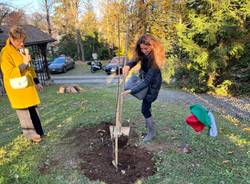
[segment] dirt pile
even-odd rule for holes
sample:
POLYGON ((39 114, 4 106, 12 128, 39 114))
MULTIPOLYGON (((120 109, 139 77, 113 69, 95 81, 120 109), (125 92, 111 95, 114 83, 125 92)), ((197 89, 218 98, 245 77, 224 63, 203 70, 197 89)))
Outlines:
MULTIPOLYGON (((114 158, 113 147, 114 143, 111 140, 109 130, 110 122, 102 122, 96 126, 75 128, 66 134, 60 145, 64 150, 62 150, 63 154, 61 156, 57 155, 56 158, 51 158, 50 162, 55 164, 50 166, 53 167, 60 168, 65 167, 65 163, 71 163, 71 167, 75 168, 81 172, 91 180, 99 180, 109 184, 133 184, 137 179, 150 176, 154 174, 154 165, 152 159, 153 154, 147 151, 147 150, 136 145, 136 142, 139 138, 137 134, 132 130, 128 140, 125 138, 121 138, 119 153, 119 161, 118 170, 112 165, 112 161, 114 158), (69 158, 66 157, 70 154, 69 158)), ((44 167, 46 166, 41 166, 40 171, 45 174, 50 171, 44 167)))

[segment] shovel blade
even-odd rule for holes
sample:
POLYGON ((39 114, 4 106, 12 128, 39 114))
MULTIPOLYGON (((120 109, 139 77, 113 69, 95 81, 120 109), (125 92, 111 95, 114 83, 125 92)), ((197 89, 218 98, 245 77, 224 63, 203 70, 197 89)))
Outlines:
POLYGON ((109 129, 110 127, 110 131, 111 139, 115 138, 117 135, 118 137, 122 135, 125 136, 129 136, 130 128, 131 127, 122 127, 110 126, 109 129))

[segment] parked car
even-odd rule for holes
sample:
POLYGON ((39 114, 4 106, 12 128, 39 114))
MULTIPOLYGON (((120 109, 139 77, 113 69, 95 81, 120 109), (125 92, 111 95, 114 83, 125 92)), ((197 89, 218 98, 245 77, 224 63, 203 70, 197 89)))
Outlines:
POLYGON ((33 60, 32 63, 32 64, 34 68, 37 73, 41 73, 45 71, 45 64, 43 60, 41 59, 35 59, 37 60, 33 60))
POLYGON ((48 67, 52 62, 54 60, 48 60, 48 67))
POLYGON ((114 73, 119 74, 119 70, 121 75, 122 73, 122 67, 124 66, 126 57, 124 56, 117 56, 113 58, 112 59, 110 62, 110 63, 103 67, 104 71, 109 75, 112 73, 114 73))
POLYGON ((74 60, 72 58, 64 56, 60 56, 60 57, 54 59, 50 65, 48 67, 50 72, 53 73, 57 73, 61 72, 65 73, 66 72, 70 69, 74 68, 75 64, 74 60))

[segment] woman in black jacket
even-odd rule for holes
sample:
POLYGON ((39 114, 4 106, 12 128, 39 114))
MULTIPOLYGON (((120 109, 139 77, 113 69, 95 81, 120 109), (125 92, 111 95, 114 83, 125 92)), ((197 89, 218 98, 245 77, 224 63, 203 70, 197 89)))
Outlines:
POLYGON ((133 80, 133 85, 126 88, 128 89, 121 94, 125 96, 130 94, 135 96, 144 90, 148 89, 146 94, 143 98, 142 104, 141 111, 144 117, 147 130, 147 134, 143 140, 144 142, 152 140, 156 133, 152 116, 151 111, 151 104, 157 99, 161 85, 162 81, 161 71, 160 69, 164 66, 165 58, 165 53, 162 44, 151 35, 145 34, 140 37, 137 42, 135 48, 133 60, 123 67, 123 75, 127 75, 130 69, 132 68, 139 62, 141 63, 140 74, 140 80, 133 80))

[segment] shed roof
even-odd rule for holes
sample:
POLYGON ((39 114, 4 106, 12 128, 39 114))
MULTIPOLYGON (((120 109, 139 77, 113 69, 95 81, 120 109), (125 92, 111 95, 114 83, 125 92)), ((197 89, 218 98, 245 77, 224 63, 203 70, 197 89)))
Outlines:
MULTIPOLYGON (((31 25, 20 25, 23 29, 26 34, 25 44, 26 46, 35 45, 39 44, 52 42, 56 41, 55 39, 51 37, 48 33, 46 33, 35 27, 31 25)), ((10 28, 11 27, 7 25, 3 25, 1 26, 0 27, 0 46, 4 46, 8 37, 8 33, 10 28)))

